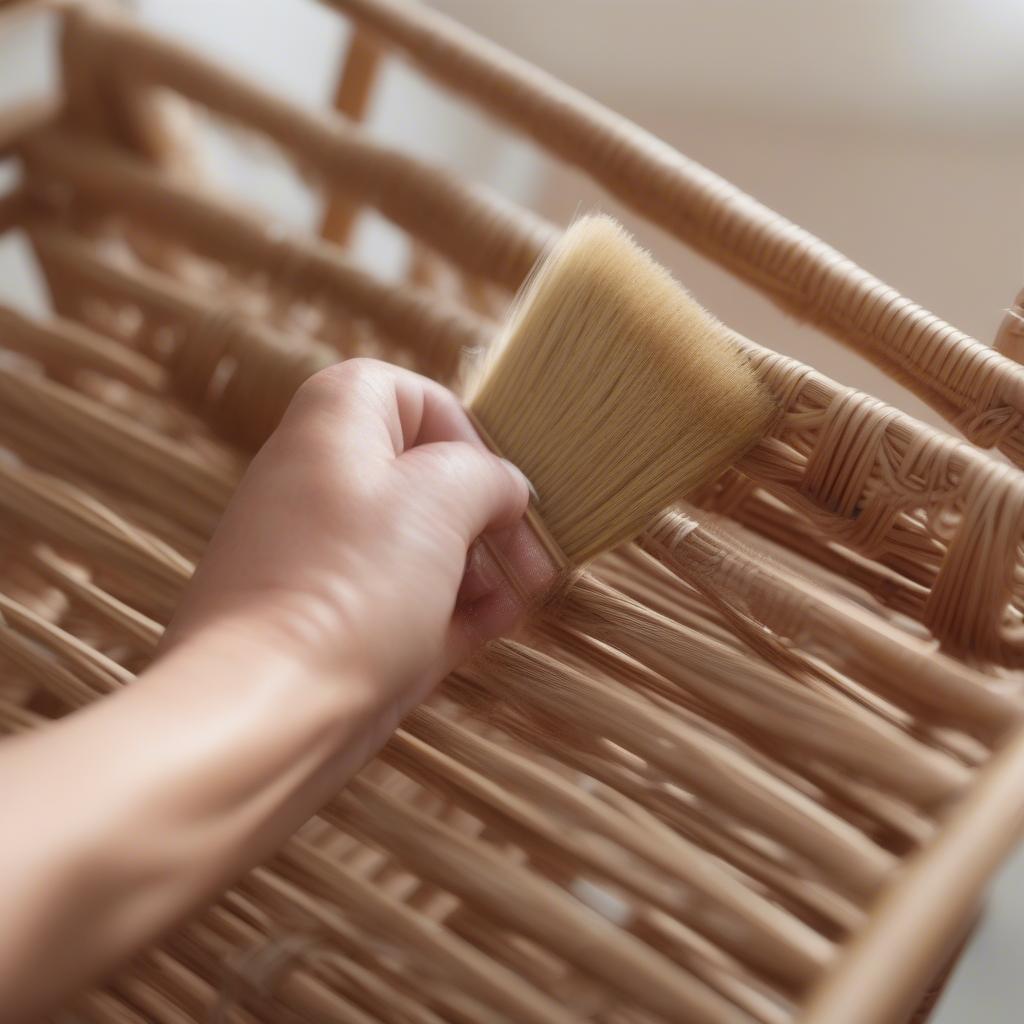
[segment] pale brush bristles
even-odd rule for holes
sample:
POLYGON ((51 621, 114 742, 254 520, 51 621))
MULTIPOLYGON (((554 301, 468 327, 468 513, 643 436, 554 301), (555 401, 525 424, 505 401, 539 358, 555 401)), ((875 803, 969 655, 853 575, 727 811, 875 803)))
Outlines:
POLYGON ((498 452, 520 466, 535 487, 541 519, 570 562, 578 564, 637 534, 658 511, 719 474, 763 434, 775 413, 773 400, 729 340, 724 327, 709 315, 611 217, 591 216, 574 223, 527 283, 467 403, 498 452))

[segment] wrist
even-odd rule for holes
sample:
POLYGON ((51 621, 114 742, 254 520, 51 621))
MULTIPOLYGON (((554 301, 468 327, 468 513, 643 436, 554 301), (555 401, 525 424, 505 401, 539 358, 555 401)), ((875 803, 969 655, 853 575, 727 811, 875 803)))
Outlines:
POLYGON ((380 712, 367 679, 339 661, 328 666, 320 656, 306 656, 283 641, 271 622, 249 613, 243 616, 221 616, 179 638, 134 685, 106 705, 121 703, 120 734, 145 736, 150 778, 127 783, 140 799, 125 817, 136 825, 152 814, 152 834, 178 836, 176 857, 184 848, 209 859, 208 882, 221 886, 240 869, 265 856, 340 789, 376 750, 380 712))
POLYGON ((328 689, 327 700, 337 702, 337 710, 344 714, 357 713, 394 720, 425 697, 439 680, 441 672, 434 668, 441 659, 413 626, 399 637, 382 635, 380 617, 368 614, 366 605, 374 606, 365 593, 332 579, 329 584, 301 591, 254 590, 221 602, 217 608, 204 607, 202 600, 183 606, 182 613, 169 627, 165 650, 174 650, 187 642, 190 648, 221 652, 243 664, 277 664, 302 692, 328 689))
POLYGON ((328 629, 307 612, 278 600, 251 600, 243 606, 205 615, 200 623, 172 630, 149 674, 176 675, 180 679, 194 673, 215 677, 222 694, 247 703, 259 699, 280 706, 289 719, 294 720, 303 712, 327 726, 336 721, 347 722, 372 710, 374 687, 358 653, 335 628, 330 644, 324 639, 328 629))
POLYGON ((429 670, 410 672, 401 644, 392 644, 389 653, 393 666, 380 665, 382 658, 374 655, 373 639, 359 624, 358 594, 343 595, 333 588, 330 601, 308 593, 254 592, 217 609, 186 605, 184 619, 172 623, 164 653, 149 673, 185 676, 196 666, 201 673, 215 672, 242 707, 260 702, 267 718, 270 732, 288 727, 307 744, 326 744, 343 764, 341 770, 351 775, 385 743, 406 712, 428 694, 437 680, 429 670))

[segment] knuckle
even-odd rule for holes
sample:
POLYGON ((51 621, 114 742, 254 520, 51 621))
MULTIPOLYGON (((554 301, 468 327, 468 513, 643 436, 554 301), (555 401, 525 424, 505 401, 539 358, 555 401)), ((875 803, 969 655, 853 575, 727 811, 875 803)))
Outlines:
POLYGON ((441 492, 460 505, 465 507, 468 500, 471 507, 466 511, 474 512, 481 505, 488 505, 498 500, 504 492, 505 473, 496 457, 466 442, 451 442, 433 453, 431 475, 441 492))
POLYGON ((387 367, 378 361, 366 358, 354 358, 336 363, 317 372, 300 385, 290 405, 286 419, 293 422, 313 416, 329 415, 333 419, 370 402, 379 403, 389 387, 387 367))
POLYGON ((452 441, 434 451, 434 456, 438 472, 442 473, 450 479, 478 476, 484 469, 486 455, 466 442, 452 441))
POLYGON ((318 371, 306 380, 299 388, 299 396, 308 400, 331 399, 335 400, 362 385, 373 375, 379 373, 375 368, 375 361, 363 358, 355 358, 341 361, 318 371))

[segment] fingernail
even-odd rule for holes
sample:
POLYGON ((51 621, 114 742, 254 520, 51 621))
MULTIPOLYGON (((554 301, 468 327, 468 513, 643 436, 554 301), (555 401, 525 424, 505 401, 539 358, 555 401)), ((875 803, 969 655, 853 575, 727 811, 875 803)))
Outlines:
POLYGON ((514 476, 523 481, 526 485, 533 501, 535 502, 539 501, 539 497, 532 483, 526 475, 513 463, 509 460, 503 457, 499 457, 502 462, 514 476))

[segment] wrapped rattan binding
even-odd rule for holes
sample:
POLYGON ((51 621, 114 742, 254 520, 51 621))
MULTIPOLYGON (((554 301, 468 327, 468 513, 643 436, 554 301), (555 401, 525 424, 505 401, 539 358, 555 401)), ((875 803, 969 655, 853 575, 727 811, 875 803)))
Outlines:
MULTIPOLYGON (((638 541, 604 558, 555 596, 524 642, 498 644, 410 719, 377 761, 266 865, 76 1008, 91 1020, 567 1021, 885 1021, 906 1019, 971 922, 984 881, 1016 835, 1024 758, 1017 670, 1022 661, 1024 478, 1003 461, 744 339, 738 339, 784 411, 775 431, 725 479, 653 522, 638 541)), ((0 145, 24 161, 25 187, 0 207, 0 224, 26 231, 60 314, 47 321, 0 313, 0 553, 2 725, 21 731, 117 689, 144 667, 234 483, 302 380, 337 357, 372 352, 455 383, 462 350, 487 346, 501 307, 557 231, 542 219, 386 145, 346 118, 298 110, 262 89, 122 19, 70 3, 64 10, 62 57, 70 95, 58 121, 38 110, 12 121, 0 145), (274 141, 334 196, 326 234, 342 239, 358 206, 373 207, 411 237, 415 281, 385 288, 332 242, 279 232, 202 185, 166 113, 166 90, 274 141)), ((897 374, 976 442, 1021 457, 1022 375, 1015 363, 944 325, 809 236, 609 112, 429 11, 389 0, 338 0, 363 25, 338 108, 358 116, 376 59, 393 49, 582 169, 630 205, 897 374)))

